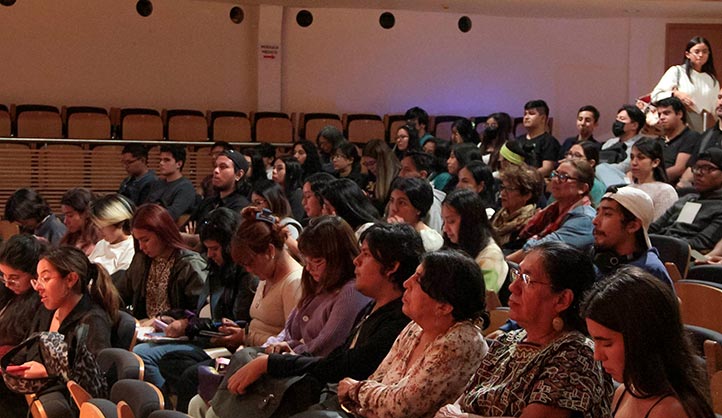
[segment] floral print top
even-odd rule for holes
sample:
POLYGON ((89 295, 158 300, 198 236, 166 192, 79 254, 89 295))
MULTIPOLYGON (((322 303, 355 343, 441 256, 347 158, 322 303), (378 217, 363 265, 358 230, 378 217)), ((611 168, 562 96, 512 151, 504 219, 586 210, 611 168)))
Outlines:
POLYGON ((491 342, 488 355, 482 360, 481 365, 470 382, 459 403, 463 411, 484 416, 520 416, 528 404, 537 403, 568 409, 575 412, 572 416, 587 417, 610 417, 610 403, 613 393, 612 381, 593 357, 593 342, 578 331, 569 332, 544 347, 524 342, 526 337, 526 330, 516 330, 508 333, 491 342))
POLYGON ((423 331, 419 325, 412 321, 402 331, 386 357, 374 373, 367 380, 359 382, 348 391, 351 398, 360 408, 359 414, 377 417, 432 417, 441 406, 455 401, 487 352, 488 348, 480 329, 470 321, 459 322, 451 326, 446 333, 436 338, 413 364, 408 364, 408 360, 418 343, 423 331))

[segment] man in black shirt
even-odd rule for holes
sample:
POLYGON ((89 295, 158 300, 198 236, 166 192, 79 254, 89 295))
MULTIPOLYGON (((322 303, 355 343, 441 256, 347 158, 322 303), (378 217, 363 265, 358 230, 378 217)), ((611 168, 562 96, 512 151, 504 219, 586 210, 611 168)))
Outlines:
POLYGON ((526 129, 527 133, 516 138, 516 140, 522 148, 530 157, 529 164, 534 167, 545 177, 549 176, 557 161, 560 153, 560 145, 556 138, 547 132, 547 127, 549 111, 548 105, 542 100, 533 100, 525 103, 524 110, 523 125, 526 129))
POLYGON ((693 174, 691 169, 695 164, 700 154, 710 148, 722 148, 722 89, 718 94, 715 112, 719 122, 705 131, 700 137, 696 144, 691 157, 688 161, 686 170, 682 176, 677 186, 679 188, 691 188, 692 186, 693 174))
POLYGON ((675 97, 670 97, 661 100, 655 103, 658 112, 660 125, 664 131, 664 160, 667 176, 670 183, 674 185, 682 175, 693 152, 699 137, 698 133, 686 126, 687 115, 685 107, 679 99, 675 97))

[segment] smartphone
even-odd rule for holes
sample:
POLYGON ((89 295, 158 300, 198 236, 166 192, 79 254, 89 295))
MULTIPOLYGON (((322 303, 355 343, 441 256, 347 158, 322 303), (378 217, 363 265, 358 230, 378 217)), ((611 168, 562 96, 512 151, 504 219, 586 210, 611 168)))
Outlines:
POLYGON ((201 330, 199 333, 200 336, 211 337, 224 337, 229 335, 227 334, 221 333, 221 332, 205 330, 201 330))
POLYGON ((154 319, 153 323, 154 323, 155 328, 162 330, 165 330, 168 326, 168 324, 158 319, 154 319))
POLYGON ((17 375, 22 376, 26 370, 30 369, 30 366, 22 365, 11 365, 6 367, 6 372, 13 375, 17 375))

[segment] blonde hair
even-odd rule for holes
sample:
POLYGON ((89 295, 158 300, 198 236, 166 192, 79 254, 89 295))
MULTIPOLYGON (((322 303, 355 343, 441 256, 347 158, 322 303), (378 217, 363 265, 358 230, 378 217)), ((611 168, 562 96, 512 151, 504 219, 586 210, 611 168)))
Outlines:
POLYGON ((130 233, 130 221, 132 220, 135 210, 133 203, 125 197, 119 194, 109 194, 93 202, 90 209, 90 217, 92 222, 100 228, 112 225, 122 224, 121 226, 126 233, 130 233))

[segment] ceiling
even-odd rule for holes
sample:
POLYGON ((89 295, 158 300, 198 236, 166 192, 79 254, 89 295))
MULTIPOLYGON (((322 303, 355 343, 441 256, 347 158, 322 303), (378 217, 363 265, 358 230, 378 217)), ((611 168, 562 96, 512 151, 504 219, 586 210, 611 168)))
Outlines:
POLYGON ((633 17, 698 18, 722 19, 722 0, 204 0, 208 1, 223 2, 239 5, 254 5, 265 4, 299 8, 340 8, 351 9, 355 8, 397 10, 407 10, 517 17, 603 18, 608 17, 633 17))

